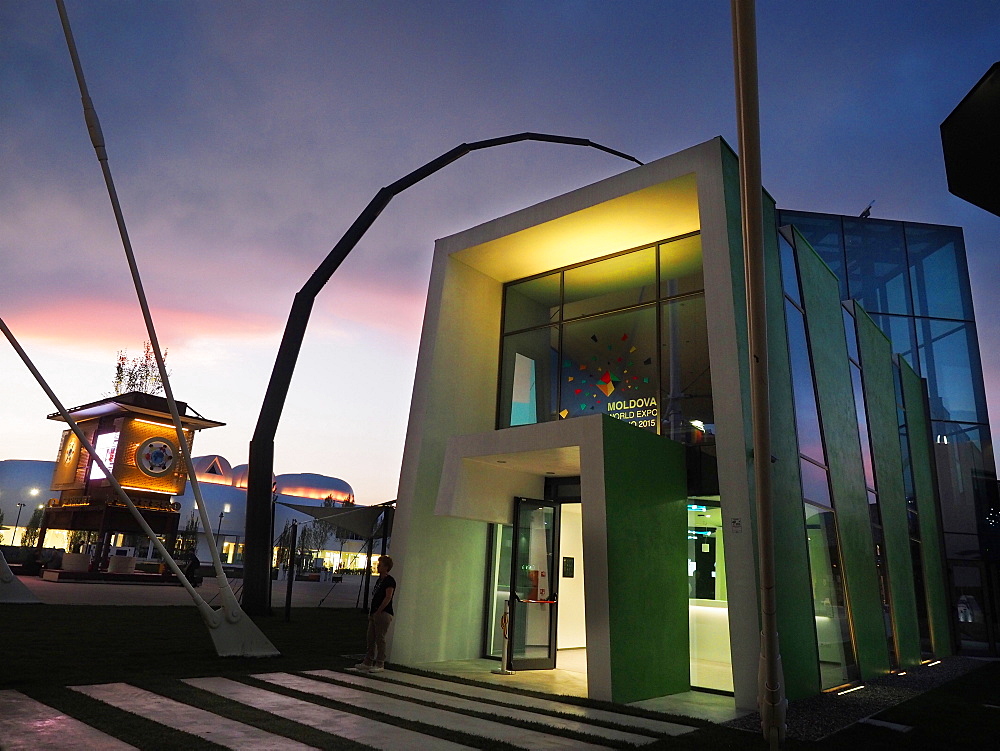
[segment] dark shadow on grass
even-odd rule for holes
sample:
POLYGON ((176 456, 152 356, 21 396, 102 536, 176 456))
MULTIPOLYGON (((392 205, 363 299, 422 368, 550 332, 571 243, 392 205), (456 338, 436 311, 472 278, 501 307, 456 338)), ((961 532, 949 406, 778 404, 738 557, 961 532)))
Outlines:
POLYGON ((367 614, 353 609, 294 608, 290 623, 280 615, 253 619, 282 655, 270 658, 220 658, 216 654, 207 628, 194 608, 147 606, 34 605, 3 605, 0 609, 0 630, 7 648, 0 659, 0 688, 24 690, 35 686, 54 686, 221 675, 240 675, 269 670, 302 670, 341 667, 346 663, 340 655, 364 650, 367 614))

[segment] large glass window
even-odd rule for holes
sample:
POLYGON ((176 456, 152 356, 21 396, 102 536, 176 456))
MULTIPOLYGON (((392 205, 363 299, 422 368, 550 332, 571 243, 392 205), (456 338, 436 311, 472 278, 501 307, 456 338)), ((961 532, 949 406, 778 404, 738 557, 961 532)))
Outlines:
POLYGON ((935 456, 938 475, 938 485, 941 496, 941 510, 944 532, 951 532, 973 534, 977 532, 977 517, 984 511, 987 518, 993 518, 996 524, 1000 524, 1000 517, 995 510, 996 492, 996 482, 992 472, 987 469, 987 458, 983 451, 985 430, 983 426, 962 423, 934 422, 933 427, 935 456), (977 511, 977 498, 988 507, 977 511), (991 505, 987 499, 994 501, 991 505))
POLYGON ((698 291, 704 289, 701 238, 700 233, 662 243, 659 247, 660 281, 660 296, 667 298, 698 291))
POLYGON ((504 332, 511 332, 557 322, 559 317, 561 288, 561 276, 558 272, 510 285, 505 289, 504 308, 504 332))
POLYGON ((981 386, 983 381, 976 376, 981 372, 978 360, 978 348, 974 324, 930 319, 916 319, 921 375, 927 379, 930 398, 931 418, 937 420, 971 422, 986 422, 988 418, 981 386))
POLYGON ((595 414, 606 414, 689 444, 714 444, 714 425, 702 267, 700 234, 695 233, 506 285, 497 423, 500 428, 595 414))
POLYGON ((589 318, 564 325, 560 377, 562 392, 559 415, 564 418, 603 413, 655 431, 658 419, 657 380, 655 360, 656 340, 656 307, 652 305, 638 309, 589 318))
POLYGON ((843 221, 847 261, 849 296, 861 302, 866 311, 912 315, 913 311, 902 225, 896 222, 886 222, 868 219, 845 219, 843 221))
POLYGON ((698 443, 705 434, 714 434, 714 417, 709 356, 707 345, 707 324, 704 295, 698 295, 663 303, 661 307, 661 404, 662 434, 684 443, 698 443))
POLYGON ((932 317, 973 320, 973 311, 962 234, 960 228, 922 225, 905 224, 905 232, 916 315, 932 317))
POLYGON ((577 317, 610 311, 650 302, 655 299, 656 261, 655 248, 651 247, 588 264, 567 269, 564 273, 565 296, 563 318, 567 320, 577 317))
POLYGON ((553 419, 557 401, 556 382, 552 374, 557 371, 556 364, 559 330, 555 325, 506 336, 504 340, 501 361, 501 379, 506 386, 501 392, 499 420, 502 427, 526 424, 553 419))

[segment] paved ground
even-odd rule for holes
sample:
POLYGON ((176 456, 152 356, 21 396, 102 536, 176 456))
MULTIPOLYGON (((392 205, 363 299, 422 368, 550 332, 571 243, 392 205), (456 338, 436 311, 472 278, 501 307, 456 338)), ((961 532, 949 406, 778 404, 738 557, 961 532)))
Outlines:
MULTIPOLYGON (((240 720, 124 683, 72 687, 79 693, 163 727, 231 749, 296 749, 336 747, 337 739, 346 739, 379 749, 439 749, 443 751, 482 746, 482 741, 506 743, 518 748, 591 750, 630 744, 638 747, 694 731, 695 727, 554 701, 541 701, 491 689, 479 688, 389 670, 376 675, 355 671, 320 670, 303 674, 263 673, 241 680, 217 677, 194 678, 177 682, 226 699, 239 706, 240 720), (311 745, 267 729, 270 715, 314 729, 311 745), (437 736, 439 728, 447 728, 451 735, 468 736, 469 745, 437 736), (386 722, 371 718, 371 712, 386 717, 386 722), (406 721, 407 728, 394 724, 393 719, 406 721)), ((0 737, 6 751, 45 749, 125 749, 133 747, 16 691, 0 691, 0 737)))

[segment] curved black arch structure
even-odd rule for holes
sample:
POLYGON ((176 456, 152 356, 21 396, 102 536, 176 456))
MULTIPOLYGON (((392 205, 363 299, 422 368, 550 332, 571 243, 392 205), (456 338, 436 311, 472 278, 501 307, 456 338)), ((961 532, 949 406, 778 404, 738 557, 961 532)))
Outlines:
POLYGON ((249 450, 244 570, 243 609, 250 615, 270 614, 271 509, 274 439, 315 298, 381 213, 395 196, 471 152, 522 141, 548 142, 594 148, 642 165, 635 157, 585 139, 532 132, 522 133, 461 144, 389 185, 380 189, 296 295, 289 314, 249 450))

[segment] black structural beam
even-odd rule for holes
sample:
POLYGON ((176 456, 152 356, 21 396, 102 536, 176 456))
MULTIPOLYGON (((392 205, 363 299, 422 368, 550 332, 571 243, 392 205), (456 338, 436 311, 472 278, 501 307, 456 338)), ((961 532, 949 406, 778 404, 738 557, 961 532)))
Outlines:
POLYGON ((471 152, 522 141, 538 141, 594 148, 642 165, 636 158, 585 139, 547 134, 527 132, 461 144, 379 191, 295 296, 276 358, 249 450, 249 458, 245 537, 243 610, 250 615, 270 614, 271 515, 274 438, 315 298, 381 213, 395 196, 471 152))

